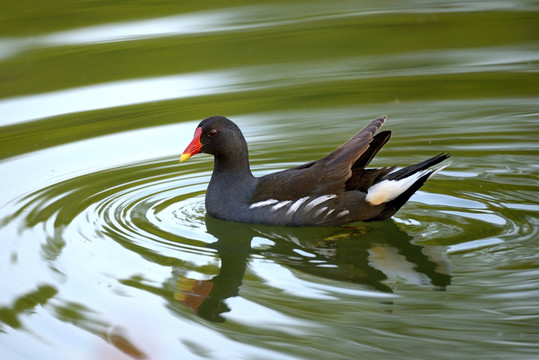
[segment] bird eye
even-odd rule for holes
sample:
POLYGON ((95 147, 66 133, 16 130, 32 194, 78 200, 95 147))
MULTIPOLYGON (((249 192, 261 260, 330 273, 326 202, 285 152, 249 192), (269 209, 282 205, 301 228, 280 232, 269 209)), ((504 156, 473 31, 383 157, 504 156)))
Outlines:
POLYGON ((213 129, 209 131, 208 136, 209 137, 213 137, 217 135, 218 131, 215 129, 213 129))

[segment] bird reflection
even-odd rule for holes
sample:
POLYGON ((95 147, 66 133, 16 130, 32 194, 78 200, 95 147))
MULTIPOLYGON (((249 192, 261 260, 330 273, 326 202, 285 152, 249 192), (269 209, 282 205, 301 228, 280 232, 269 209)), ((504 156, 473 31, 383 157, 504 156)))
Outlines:
POLYGON ((182 276, 178 276, 178 290, 175 294, 175 299, 189 306, 194 313, 205 319, 220 322, 225 321, 219 314, 230 311, 223 300, 237 295, 244 275, 251 250, 250 243, 254 233, 250 227, 235 223, 217 220, 207 217, 206 224, 208 232, 219 240, 207 246, 217 250, 221 263, 219 274, 210 280, 195 280, 182 276))
POLYGON ((373 290, 393 293, 392 285, 399 283, 430 285, 437 290, 444 290, 451 282, 448 266, 439 248, 423 246, 412 243, 413 238, 401 229, 392 221, 385 221, 381 223, 371 223, 357 227, 335 228, 291 227, 281 227, 243 224, 219 220, 206 216, 206 230, 218 240, 208 246, 216 249, 221 262, 219 274, 210 280, 197 280, 182 276, 177 277, 177 288, 175 299, 191 308, 194 314, 211 321, 221 322, 225 319, 220 315, 230 310, 224 301, 228 298, 237 296, 251 254, 257 254, 291 268, 320 277, 361 284, 373 290), (250 247, 253 237, 268 239, 273 244, 262 249, 250 247))

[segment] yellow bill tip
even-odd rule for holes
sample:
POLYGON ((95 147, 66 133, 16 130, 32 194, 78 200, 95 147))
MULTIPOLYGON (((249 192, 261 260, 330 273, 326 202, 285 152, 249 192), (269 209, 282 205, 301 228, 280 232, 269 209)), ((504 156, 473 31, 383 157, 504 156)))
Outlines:
POLYGON ((181 163, 186 160, 190 158, 192 155, 188 153, 183 153, 180 158, 179 162, 181 163))

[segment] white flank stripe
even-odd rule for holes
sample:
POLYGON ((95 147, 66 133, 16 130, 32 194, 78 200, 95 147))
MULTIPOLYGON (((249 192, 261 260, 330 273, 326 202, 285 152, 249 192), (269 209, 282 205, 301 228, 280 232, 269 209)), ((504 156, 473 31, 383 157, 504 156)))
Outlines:
POLYGON ((320 216, 323 212, 327 210, 328 207, 326 206, 324 207, 323 207, 319 209, 314 213, 314 217, 316 217, 320 216))
POLYGON ((282 207, 287 205, 291 203, 293 201, 288 200, 286 201, 282 201, 274 205, 271 210, 274 211, 275 211, 281 208, 282 207))
POLYGON ((335 209, 330 209, 326 214, 324 217, 324 219, 335 211, 335 209))
POLYGON ((338 219, 340 217, 341 217, 345 216, 349 214, 349 211, 347 210, 345 210, 337 214, 338 219))
POLYGON ((314 207, 325 202, 329 200, 337 197, 338 196, 333 194, 331 195, 323 195, 316 198, 310 202, 305 206, 305 211, 309 211, 310 210, 314 207))
POLYGON ((255 208, 260 207, 271 205, 278 202, 278 200, 274 199, 270 199, 266 200, 258 202, 251 204, 249 208, 251 209, 255 208))
POLYGON ((384 180, 371 186, 368 190, 366 200, 373 205, 379 205, 379 204, 393 200, 404 192, 416 182, 419 178, 423 176, 431 170, 422 170, 405 178, 398 180, 384 180))
POLYGON ((297 210, 306 200, 310 198, 309 196, 298 199, 294 202, 288 210, 287 213, 289 215, 297 211, 297 210))

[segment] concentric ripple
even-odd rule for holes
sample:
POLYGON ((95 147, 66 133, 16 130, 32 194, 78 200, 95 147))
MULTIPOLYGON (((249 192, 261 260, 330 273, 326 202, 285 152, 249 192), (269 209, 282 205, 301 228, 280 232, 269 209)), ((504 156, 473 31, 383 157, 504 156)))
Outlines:
MULTIPOLYGON (((149 240, 166 243, 173 239, 206 239, 205 222, 204 195, 210 174, 208 170, 191 172, 192 167, 187 166, 179 167, 175 158, 154 160, 144 163, 122 166, 87 174, 48 186, 22 198, 17 206, 19 210, 12 217, 24 216, 27 228, 42 222, 50 223, 51 227, 78 232, 90 241, 94 237, 108 237, 136 243, 149 240), (92 233, 88 234, 88 228, 92 228, 92 233)), ((503 234, 503 229, 513 228, 512 221, 497 213, 481 198, 469 194, 466 198, 419 191, 407 207, 395 217, 396 221, 413 227, 420 226, 423 236, 434 235, 435 231, 438 238, 444 238, 449 245, 455 243, 452 238, 473 227, 488 223, 491 228, 490 235, 495 236, 503 234), (432 208, 440 208, 436 213, 432 208)), ((467 177, 454 171, 448 176, 467 177)), ((278 165, 271 169, 264 169, 264 173, 278 170, 278 165)), ((484 225, 480 236, 485 237, 484 225)))
MULTIPOLYGON (((89 242, 101 239, 110 239, 135 252, 143 251, 168 257, 176 254, 178 258, 183 258, 185 253, 207 254, 209 250, 207 245, 215 241, 216 235, 208 231, 204 202, 204 193, 211 174, 209 170, 201 170, 195 162, 192 166, 179 166, 176 158, 164 158, 146 162, 116 167, 90 173, 60 182, 34 192, 19 200, 17 205, 18 211, 3 220, 7 223, 19 219, 19 228, 34 228, 42 222, 48 239, 55 239, 63 243, 78 238, 89 242)), ((469 194, 465 197, 454 195, 419 191, 405 207, 393 218, 393 222, 412 234, 412 238, 424 244, 449 246, 452 252, 468 251, 485 246, 494 246, 502 242, 503 237, 518 230, 521 226, 493 209, 492 204, 481 195, 469 194)), ((309 232, 301 234, 289 228, 277 232, 257 229, 257 233, 274 242, 284 238, 301 247, 303 251, 325 252, 316 250, 319 242, 327 238, 309 232)), ((445 178, 451 179, 466 178, 467 174, 456 171, 447 171, 437 176, 441 181, 445 178)), ((287 167, 291 164, 278 164, 260 171, 255 171, 258 175, 287 167)), ((342 236, 354 238, 357 234, 340 230, 342 236)), ((331 263, 331 260, 317 258, 314 263, 331 263)), ((427 188, 435 188, 437 180, 433 180, 427 188)))
MULTIPOLYGON (((49 179, 50 184, 17 196, 0 209, 4 241, 2 254, 7 274, 17 274, 4 282, 9 291, 4 300, 21 319, 2 320, 16 328, 22 324, 39 329, 32 316, 19 315, 18 305, 36 297, 44 313, 65 333, 74 324, 85 332, 108 340, 119 336, 136 354, 138 348, 113 327, 119 323, 125 329, 131 317, 152 325, 152 320, 141 320, 140 314, 158 320, 163 343, 179 343, 190 349, 205 349, 210 338, 212 342, 231 335, 259 349, 275 349, 271 341, 276 335, 288 343, 303 344, 305 337, 323 338, 333 332, 334 348, 355 350, 354 341, 377 342, 375 333, 384 333, 383 350, 395 351, 417 340, 418 335, 452 354, 454 342, 462 343, 461 319, 479 325, 471 338, 476 342, 489 342, 491 335, 485 328, 511 334, 512 322, 505 324, 504 319, 533 319, 536 295, 533 282, 534 239, 538 236, 535 199, 537 188, 530 175, 532 156, 518 155, 519 149, 507 150, 508 166, 483 166, 467 150, 452 147, 452 164, 427 182, 391 220, 374 223, 358 223, 336 228, 281 227, 241 224, 216 220, 205 215, 204 196, 212 169, 212 158, 203 154, 179 165, 177 155, 155 157, 125 165, 113 165, 125 159, 120 155, 101 170, 76 169, 77 175, 60 172, 61 180, 49 179), (433 337, 432 316, 443 319, 444 324, 433 337), (517 291, 518 303, 503 298, 517 291), (188 329, 178 335, 177 328, 188 329)), ((249 122, 239 117, 251 147, 250 158, 254 174, 258 176, 297 165, 327 153, 350 127, 356 112, 347 108, 347 116, 324 131, 306 130, 301 119, 290 120, 282 130, 279 114, 249 114, 249 122), (308 139, 298 139, 291 134, 308 134, 308 139), (320 139, 320 147, 312 145, 314 138, 320 139), (274 136, 285 140, 275 146, 274 136), (290 155, 289 144, 294 144, 296 151, 290 155)), ((404 165, 420 160, 445 147, 439 143, 456 134, 433 130, 428 136, 433 142, 418 150, 415 129, 400 132, 373 162, 373 166, 404 165)), ((102 145, 101 153, 122 143, 128 146, 149 136, 159 142, 175 133, 189 141, 193 124, 177 127, 162 127, 87 142, 89 151, 102 145)), ((504 141, 520 138, 522 130, 513 125, 510 130, 466 134, 470 143, 478 143, 481 137, 493 139, 503 132, 504 141)), ((335 355, 321 344, 305 351, 305 359, 315 355, 330 359, 335 355)), ((500 154, 487 148, 481 158, 489 164, 500 163, 500 154)), ((314 110, 311 117, 321 124, 330 114, 314 110)), ((474 126, 487 128, 490 120, 477 117, 474 126)), ((466 128, 467 119, 453 120, 455 129, 466 128)), ((37 157, 28 156, 20 159, 30 168, 37 157)), ((133 160, 148 153, 131 154, 133 160)), ((410 105, 409 117, 416 111, 410 105)), ((69 147, 76 150, 80 142, 69 147)), ((414 126, 407 123, 401 129, 414 126)))
POLYGON ((207 3, 195 6, 187 2, 129 2, 116 7, 104 2, 78 2, 76 6, 13 2, 2 8, 0 51, 0 352, 2 359, 64 359, 68 353, 83 359, 398 359, 536 359, 539 352, 537 331, 539 300, 538 187, 537 5, 529 0, 496 1, 393 2, 315 1, 207 3), (426 183, 391 220, 336 228, 303 228, 248 225, 216 220, 206 216, 203 196, 211 174, 212 158, 201 155, 179 165, 177 155, 190 140, 200 118, 223 114, 239 124, 248 142, 252 167, 257 176, 323 157, 370 120, 388 114, 386 129, 395 135, 373 161, 372 166, 405 166, 443 152, 451 153, 452 164, 426 183))
MULTIPOLYGON (((315 336, 323 336, 324 327, 318 328, 314 315, 326 311, 326 304, 349 304, 349 314, 355 314, 358 298, 369 313, 380 315, 380 306, 390 315, 407 287, 437 302, 433 289, 442 291, 463 285, 455 284, 451 269, 458 260, 447 260, 451 254, 477 257, 479 250, 488 249, 487 253, 476 259, 479 265, 519 255, 506 243, 518 233, 525 242, 538 234, 532 218, 507 216, 500 208, 510 206, 510 198, 497 199, 489 193, 500 190, 500 183, 483 180, 483 192, 476 193, 451 185, 476 176, 462 167, 454 166, 432 178, 392 220, 370 224, 359 223, 339 228, 306 228, 262 226, 225 222, 206 217, 204 195, 211 173, 211 160, 202 157, 180 167, 176 157, 168 157, 91 172, 54 183, 11 202, 12 214, 2 217, 2 224, 18 233, 19 243, 12 248, 11 263, 18 271, 18 278, 10 284, 11 288, 29 294, 28 289, 40 283, 39 291, 47 293, 50 311, 61 314, 77 309, 77 314, 88 316, 94 313, 113 314, 126 305, 125 298, 154 302, 152 308, 156 312, 155 298, 166 304, 165 308, 183 320, 196 317, 215 322, 228 321, 251 327, 271 321, 271 326, 258 328, 257 333, 269 336, 276 328, 291 331, 298 342, 307 328, 315 336), (85 298, 93 298, 91 309, 79 309, 85 298), (302 303, 303 313, 290 314, 295 303, 302 303), (32 240, 36 237, 47 240, 40 244, 32 240), (44 261, 28 259, 36 254, 44 261)), ((274 159, 264 158, 256 149, 252 167, 257 176, 297 164, 281 163, 269 165, 274 159)), ((77 326, 101 337, 108 327, 86 320, 77 326)), ((414 334, 400 334, 392 328, 385 330, 397 347, 402 338, 413 338, 414 334)), ((361 331, 350 316, 337 322, 361 331)), ((499 277, 499 269, 481 275, 495 279, 499 277)), ((509 288, 513 284, 501 282, 501 286, 509 288)), ((182 339, 190 344, 192 335, 182 339)), ((326 316, 339 316, 330 310, 326 316)), ((487 321, 479 316, 477 321, 487 321)))
POLYGON ((145 163, 123 166, 87 174, 57 183, 29 194, 20 200, 17 205, 18 211, 3 220, 11 222, 19 218, 20 224, 28 229, 34 228, 42 222, 47 237, 72 241, 77 238, 88 241, 99 239, 112 239, 127 247, 136 246, 139 251, 142 247, 148 251, 170 255, 171 250, 180 248, 200 251, 200 245, 212 239, 206 234, 205 227, 204 191, 210 175, 206 172, 188 174, 189 167, 178 168, 177 159, 162 159, 145 163))

